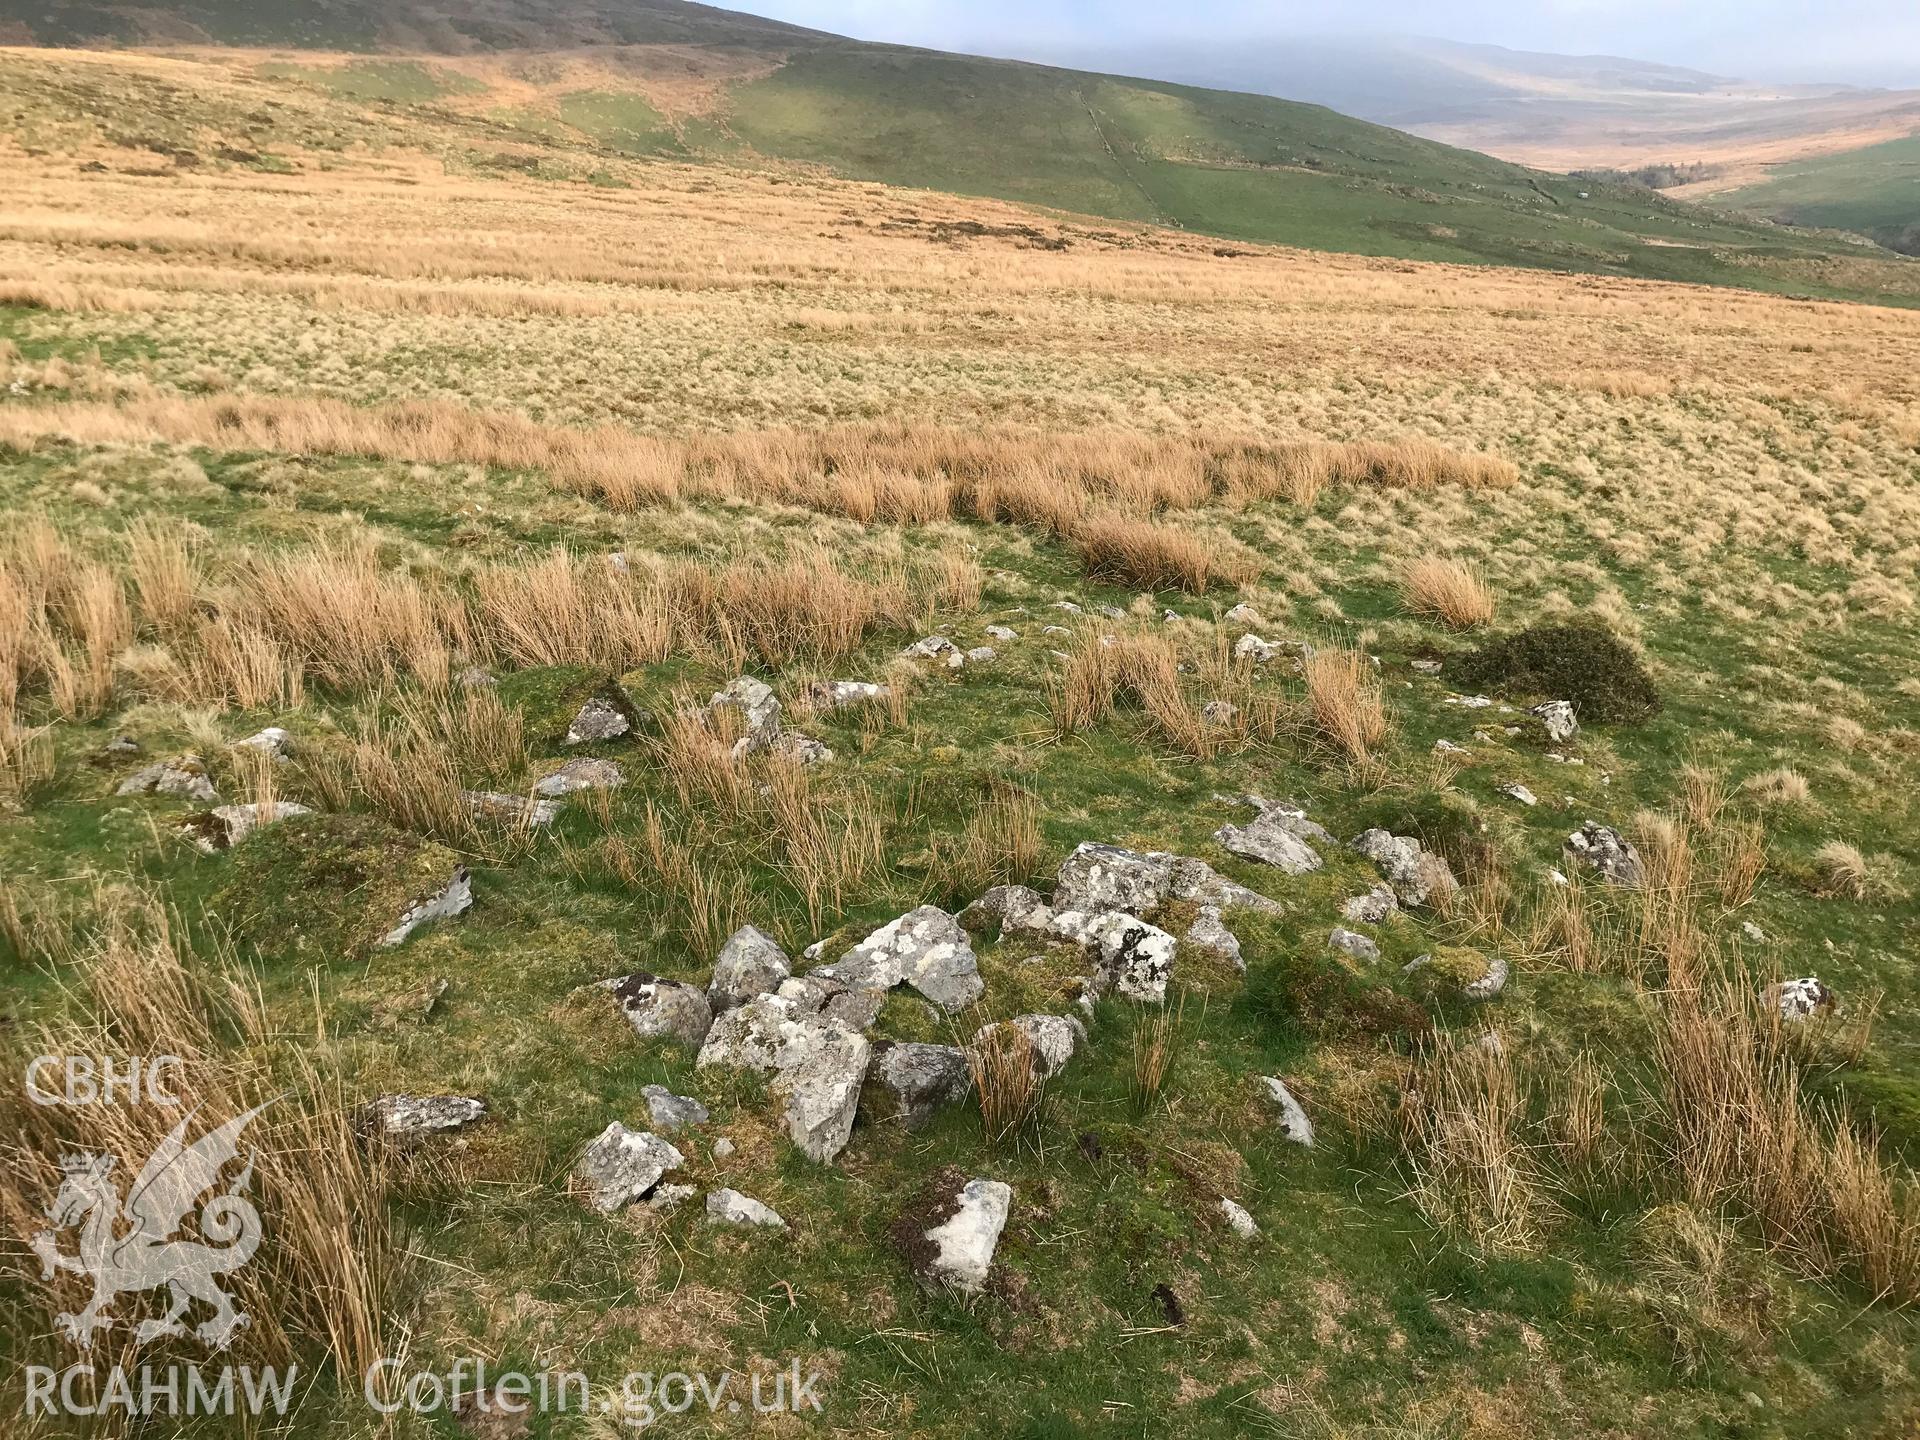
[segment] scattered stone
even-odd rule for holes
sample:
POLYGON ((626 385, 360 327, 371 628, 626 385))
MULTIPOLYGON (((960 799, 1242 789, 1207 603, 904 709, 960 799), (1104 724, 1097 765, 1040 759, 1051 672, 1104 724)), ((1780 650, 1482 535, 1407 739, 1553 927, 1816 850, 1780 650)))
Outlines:
POLYGON ((1239 940, 1225 924, 1219 906, 1202 905, 1181 943, 1183 947, 1215 956, 1228 962, 1238 971, 1245 973, 1246 966, 1239 940))
POLYGON ((541 778, 533 787, 536 795, 550 799, 556 799, 588 789, 612 789, 622 786, 626 779, 623 769, 617 763, 597 758, 579 757, 566 762, 555 771, 541 778))
POLYGON ((1269 1076, 1260 1078, 1269 1099, 1279 1112, 1278 1126, 1285 1139, 1312 1149, 1314 1142, 1314 1130, 1308 1115, 1281 1079, 1269 1076))
POLYGON ((499 681, 483 668, 478 666, 468 666, 456 675, 455 683, 463 688, 496 688, 499 681))
POLYGON ((908 1130, 917 1130, 931 1121, 940 1108, 963 1100, 973 1087, 967 1053, 957 1047, 915 1042, 883 1044, 877 1047, 872 1072, 893 1100, 896 1112, 908 1130))
POLYGON ((575 1168, 575 1175, 586 1185, 590 1202, 601 1212, 609 1214, 643 1199, 667 1172, 684 1164, 684 1156, 672 1144, 651 1133, 630 1131, 616 1120, 585 1148, 575 1168))
POLYGON ((1019 631, 1004 625, 995 624, 984 627, 984 632, 987 637, 993 640, 1004 643, 1013 641, 1019 638, 1019 631))
POLYGON ((1063 861, 1057 873, 1053 901, 1056 912, 1076 911, 1089 918, 1113 909, 1142 915, 1173 899, 1230 908, 1247 908, 1270 914, 1284 913, 1284 906, 1218 874, 1205 861, 1158 852, 1142 853, 1090 842, 1081 844, 1063 861))
POLYGON ((103 748, 106 755, 112 757, 123 757, 142 753, 142 747, 136 739, 125 734, 117 734, 103 748))
POLYGON ((1485 695, 1467 696, 1455 694, 1445 698, 1442 703, 1454 707, 1476 710, 1490 708, 1496 703, 1485 695))
POLYGON ((633 725, 628 715, 610 699, 597 696, 586 701, 571 722, 564 738, 564 743, 570 746, 614 740, 629 734, 633 725))
POLYGON ((1340 927, 1336 927, 1329 933, 1328 948, 1367 962, 1376 962, 1382 957, 1378 944, 1368 937, 1340 927))
POLYGON ((1036 891, 1021 885, 999 885, 991 888, 962 910, 957 917, 959 924, 970 933, 985 934, 991 930, 998 939, 1012 936, 1043 938, 1047 936, 1054 912, 1036 891))
MULTIPOLYGON (((1073 633, 1070 628, 1056 625, 1048 625, 1043 628, 1043 634, 1050 635, 1069 635, 1073 633)), ((1055 651, 1054 654, 1065 658, 1062 652, 1055 651)))
POLYGON ((243 749, 257 751, 276 761, 285 761, 291 758, 293 743, 291 734, 283 728, 270 725, 253 735, 235 742, 230 748, 237 750, 243 749))
POLYGON ((288 801, 276 801, 269 806, 253 803, 222 806, 190 818, 182 824, 181 830, 198 849, 207 854, 215 854, 242 843, 259 828, 283 820, 312 813, 309 807, 288 801))
POLYGON ((1239 708, 1230 702, 1224 700, 1216 699, 1207 702, 1202 708, 1202 719, 1204 724, 1217 727, 1223 727, 1233 724, 1239 715, 1239 708))
POLYGON ((968 663, 979 664, 991 662, 997 658, 997 653, 992 646, 980 646, 969 649, 964 654, 968 663))
POLYGON ((1530 808, 1538 804, 1538 799, 1528 787, 1518 782, 1509 782, 1498 787, 1498 792, 1530 808))
POLYGON ((755 996, 776 990, 790 976, 792 963, 774 938, 752 925, 746 925, 730 937, 718 956, 708 988, 708 998, 715 1015, 734 1008, 755 996))
POLYGON ((1264 628, 1264 620, 1260 613, 1248 603, 1242 601, 1227 611, 1223 617, 1224 623, 1252 628, 1264 628))
POLYGON ((857 704, 887 699, 890 695, 889 686, 880 683, 846 680, 820 680, 810 685, 804 694, 808 702, 815 711, 831 711, 857 704))
POLYGON ((1529 713, 1541 720, 1546 730, 1549 740, 1555 743, 1563 743, 1578 734, 1580 729, 1573 705, 1567 700, 1553 700, 1533 707, 1529 713))
POLYGON ((468 791, 463 793, 470 812, 476 819, 505 824, 524 829, 544 828, 552 825, 557 816, 557 806, 550 800, 493 792, 468 791))
POLYGON ((884 991, 905 983, 951 1014, 978 1000, 984 989, 969 938, 954 917, 933 906, 922 906, 880 928, 821 972, 855 987, 884 991))
POLYGON ((1342 907, 1343 918, 1351 924, 1380 924, 1399 910, 1398 901, 1392 889, 1384 885, 1375 885, 1366 895, 1353 897, 1347 900, 1342 907))
POLYGON ((1436 895, 1453 893, 1459 885, 1443 858, 1425 850, 1417 839, 1393 835, 1384 829, 1376 828, 1364 832, 1351 843, 1351 848, 1375 862, 1402 905, 1415 907, 1427 904, 1436 895))
POLYGON ((1096 984, 1100 990, 1113 990, 1125 998, 1143 1002, 1159 1003, 1165 1000, 1166 985, 1172 970, 1178 943, 1172 935, 1128 913, 1110 911, 1092 920, 1084 935, 1097 956, 1096 984))
POLYGON ((710 716, 726 710, 736 710, 742 715, 743 731, 731 750, 734 759, 772 748, 782 739, 781 704, 770 687, 756 678, 742 675, 711 696, 707 709, 710 716))
POLYGON ((1264 810, 1249 826, 1224 825, 1214 833, 1213 840, 1231 853, 1269 865, 1289 875, 1302 875, 1319 870, 1325 862, 1299 834, 1298 821, 1305 819, 1277 808, 1264 810))
POLYGON ((925 1239, 936 1248, 926 1267, 930 1277, 944 1282, 965 1293, 978 1294, 985 1288, 998 1242, 1009 1214, 1012 1188, 1003 1182, 972 1178, 954 1198, 954 1212, 941 1223, 925 1232, 925 1239))
POLYGON ((1469 748, 1446 739, 1442 738, 1436 740, 1432 749, 1435 754, 1449 754, 1466 755, 1471 753, 1469 748))
POLYGON ((484 1100, 476 1097, 451 1095, 417 1096, 395 1094, 381 1096, 368 1107, 367 1115, 377 1133, 399 1140, 415 1140, 431 1135, 461 1130, 479 1122, 487 1115, 488 1108, 484 1100))
POLYGON ((702 1046, 713 1024, 713 1011, 705 993, 692 985, 662 978, 646 972, 637 973, 601 982, 601 988, 611 991, 636 1034, 644 1039, 668 1038, 696 1047, 702 1046))
POLYGON ((1099 614, 1111 620, 1120 620, 1126 618, 1127 612, 1120 607, 1107 603, 1100 603, 1096 608, 1099 614))
POLYGON ((709 1110, 696 1099, 677 1095, 659 1084, 651 1084, 643 1087, 642 1092, 648 1103, 651 1124, 657 1132, 668 1133, 683 1128, 705 1124, 711 1118, 709 1110))
POLYGON ((1768 938, 1763 930, 1758 925, 1751 921, 1742 921, 1741 928, 1744 937, 1754 943, 1765 943, 1768 938))
POLYGON ((466 866, 458 866, 447 886, 436 894, 416 900, 405 909, 395 926, 381 937, 378 944, 384 948, 399 945, 419 926, 435 920, 457 917, 472 906, 471 875, 466 866))
POLYGON ((1409 662, 1412 670, 1416 673, 1429 676, 1441 673, 1443 666, 1441 661, 1427 659, 1414 659, 1409 662))
POLYGON ((1230 1198, 1223 1197, 1219 1203, 1219 1208, 1233 1232, 1241 1239, 1250 1241, 1259 1237, 1260 1229, 1248 1211, 1230 1198))
POLYGON ((155 763, 136 772, 121 783, 115 793, 120 796, 156 794, 188 799, 211 805, 220 799, 200 757, 193 754, 183 754, 171 760, 155 763))
POLYGON ((1081 606, 1074 602, 1066 600, 1055 601, 1052 608, 1075 614, 1083 613, 1081 606))
POLYGON ((736 1152, 737 1146, 730 1138, 723 1136, 715 1140, 712 1149, 713 1157, 720 1160, 730 1159, 736 1152))
POLYGON ((1830 987, 1816 977, 1810 976, 1783 982, 1774 988, 1774 998, 1783 1019, 1790 1021, 1802 1021, 1836 1009, 1838 1005, 1837 997, 1830 987))
POLYGON ((1608 882, 1622 888, 1637 889, 1645 884, 1645 867, 1637 849, 1614 828, 1591 821, 1587 821, 1565 841, 1563 848, 1568 855, 1596 870, 1608 882))
POLYGON ((1267 640, 1250 633, 1241 636, 1235 643, 1232 653, 1235 659, 1250 661, 1257 665, 1265 665, 1280 657, 1286 648, 1279 642, 1267 640))
POLYGON ((1270 801, 1257 794, 1248 793, 1239 800, 1257 812, 1258 822, 1284 829, 1303 840, 1316 843, 1335 844, 1335 838, 1329 831, 1308 817, 1304 809, 1290 803, 1270 801))
POLYGON ((834 752, 823 742, 795 731, 785 731, 769 746, 769 752, 791 763, 805 765, 826 763, 833 760, 834 752))
POLYGON ((661 1213, 670 1213, 699 1193, 697 1187, 689 1184, 673 1184, 661 1183, 656 1186, 645 1201, 649 1207, 661 1213))
POLYGON ((783 1218, 763 1203, 732 1189, 721 1189, 708 1194, 706 1201, 706 1214, 710 1223, 739 1227, 762 1227, 786 1230, 787 1225, 783 1218))
POLYGON ((953 669, 961 668, 966 662, 966 657, 950 639, 940 634, 925 637, 901 651, 903 658, 937 661, 953 669))

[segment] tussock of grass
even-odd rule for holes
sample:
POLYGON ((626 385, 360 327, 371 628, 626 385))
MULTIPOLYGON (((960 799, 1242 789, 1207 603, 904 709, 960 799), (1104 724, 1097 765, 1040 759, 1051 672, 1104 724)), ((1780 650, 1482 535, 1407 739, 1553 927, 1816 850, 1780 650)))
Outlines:
POLYGON ((1076 547, 1089 576, 1147 590, 1176 589, 1200 595, 1219 585, 1242 583, 1251 576, 1245 559, 1233 553, 1222 540, 1190 530, 1109 513, 1087 520, 1077 533, 1076 547))
POLYGON ((1491 623, 1495 615, 1495 599, 1482 571, 1469 564, 1437 555, 1413 559, 1403 568, 1398 581, 1401 605, 1410 614, 1435 620, 1452 630, 1469 630, 1491 623))
POLYGON ((1370 761, 1391 730, 1378 671, 1368 655, 1356 650, 1325 647, 1316 650, 1304 661, 1302 673, 1306 684, 1306 715, 1313 731, 1324 744, 1348 761, 1358 764, 1370 761))

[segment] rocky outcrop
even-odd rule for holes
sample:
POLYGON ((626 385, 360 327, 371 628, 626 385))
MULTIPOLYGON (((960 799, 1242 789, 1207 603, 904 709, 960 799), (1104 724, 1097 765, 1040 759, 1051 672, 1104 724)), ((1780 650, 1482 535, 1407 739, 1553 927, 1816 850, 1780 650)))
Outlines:
POLYGON ((782 737, 781 704, 770 687, 756 678, 743 675, 732 680, 721 690, 713 694, 708 705, 708 714, 717 716, 731 711, 739 716, 742 731, 731 752, 736 760, 753 753, 773 748, 782 737))
POLYGON ((889 698, 890 690, 886 684, 848 680, 820 680, 812 683, 804 693, 807 702, 815 711, 831 711, 857 704, 875 702, 889 698))
POLYGON ((684 1164, 684 1155, 672 1144, 649 1132, 633 1132, 618 1122, 612 1123, 586 1147, 575 1167, 575 1175, 583 1187, 589 1202, 599 1211, 609 1214, 644 1199, 666 1173, 684 1164))
POLYGON ((1219 1202, 1219 1208, 1229 1227, 1240 1239, 1250 1241, 1257 1238, 1260 1233, 1258 1225, 1248 1211, 1230 1198, 1222 1197, 1219 1202))
POLYGON ((1117 846, 1088 842, 1077 847, 1059 866, 1052 903, 1056 912, 1074 910, 1090 916, 1112 911, 1143 915, 1174 899, 1227 908, 1243 907, 1266 913, 1283 913, 1284 906, 1218 874, 1205 861, 1161 852, 1134 852, 1117 846))
POLYGON ((1012 1028, 1022 1033, 1032 1052, 1035 1070, 1042 1079, 1051 1078, 1064 1068, 1086 1037, 1085 1027, 1078 1019, 1066 1016, 1039 1014, 1029 1014, 983 1026, 974 1035, 970 1047, 975 1054, 984 1053, 996 1044, 1000 1032, 1012 1028))
POLYGON ((1225 825, 1215 832, 1213 839, 1230 853, 1274 867, 1289 875, 1303 875, 1320 869, 1324 862, 1301 835, 1302 824, 1312 825, 1303 815, 1276 807, 1265 810, 1247 826, 1225 825))

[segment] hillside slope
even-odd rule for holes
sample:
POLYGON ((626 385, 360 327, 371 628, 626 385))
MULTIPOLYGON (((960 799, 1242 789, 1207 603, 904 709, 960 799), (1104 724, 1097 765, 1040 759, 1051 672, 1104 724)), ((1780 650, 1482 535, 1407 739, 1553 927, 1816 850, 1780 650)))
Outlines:
POLYGON ((1400 258, 1499 264, 1762 288, 1835 297, 1892 298, 1911 283, 1840 240, 1803 237, 1676 203, 1646 191, 1545 174, 1310 106, 1267 97, 851 41, 677 0, 492 0, 454 18, 428 5, 286 0, 267 6, 191 3, 156 9, 0 0, 0 33, 44 44, 166 44, 279 83, 313 87, 358 104, 431 106, 522 142, 755 165, 803 162, 839 175, 1042 205, 1122 221, 1168 225, 1226 239, 1400 258))

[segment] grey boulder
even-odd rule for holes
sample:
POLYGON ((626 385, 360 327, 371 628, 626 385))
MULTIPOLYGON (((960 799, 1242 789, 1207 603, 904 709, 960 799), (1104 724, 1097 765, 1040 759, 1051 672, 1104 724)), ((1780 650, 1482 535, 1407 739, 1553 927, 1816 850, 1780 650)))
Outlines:
POLYGON ((650 1084, 642 1088, 642 1094, 648 1103, 650 1122, 656 1131, 670 1133, 676 1130, 705 1124, 711 1117, 707 1107, 691 1097, 677 1095, 662 1085, 650 1084))
POLYGON ((668 1038, 697 1048, 704 1042, 713 1023, 712 1009, 704 992, 692 985, 665 979, 643 971, 601 982, 602 987, 610 991, 636 1034, 645 1039, 668 1038))
POLYGON ((953 916, 933 906, 922 906, 886 924, 843 955, 834 965, 813 972, 843 981, 850 986, 883 992, 904 983, 951 1014, 977 1001, 984 990, 968 935, 953 916))
POLYGON ((379 945, 387 948, 404 942, 417 927, 435 920, 452 918, 466 911, 472 904, 471 875, 466 866, 457 866, 446 887, 431 895, 416 900, 405 909, 394 926, 379 939, 379 945))
POLYGON ((719 954, 708 988, 708 996, 713 1010, 718 1013, 735 1008, 754 996, 776 990, 791 974, 791 959, 773 937, 754 926, 747 924, 730 937, 719 954))
POLYGON ((672 1144, 649 1132, 633 1132, 618 1122, 613 1122, 585 1148, 575 1168, 575 1174, 585 1187, 589 1201, 599 1211, 609 1214, 642 1200, 668 1172, 684 1164, 684 1155, 672 1144))
POLYGON ((1636 848, 1616 829, 1588 820, 1565 840, 1563 850, 1571 858, 1595 870, 1610 884, 1627 889, 1643 888, 1646 878, 1644 863, 1636 848))
POLYGON ((997 1245, 1009 1215, 1012 1196, 1011 1187, 1002 1182, 974 1178, 966 1183, 952 1200, 952 1210, 946 1219, 924 1232, 924 1237, 934 1250, 925 1267, 928 1277, 968 1294, 979 1294, 986 1286, 997 1245))
POLYGON ((732 1189, 721 1189, 708 1194, 706 1201, 706 1215, 710 1223, 742 1228, 760 1227, 785 1230, 787 1226, 783 1218, 763 1203, 732 1189))
POLYGON ((966 1052, 954 1046, 912 1042, 879 1045, 870 1071, 892 1099, 896 1113, 909 1131, 921 1128, 942 1108, 965 1098, 972 1088, 972 1075, 966 1052))

